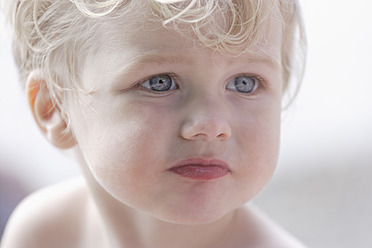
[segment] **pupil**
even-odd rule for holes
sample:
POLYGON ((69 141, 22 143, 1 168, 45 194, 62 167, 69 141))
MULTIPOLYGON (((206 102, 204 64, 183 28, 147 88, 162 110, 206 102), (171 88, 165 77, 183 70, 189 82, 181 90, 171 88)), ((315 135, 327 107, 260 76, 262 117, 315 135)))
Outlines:
POLYGON ((252 91, 253 91, 255 85, 255 81, 253 78, 249 77, 241 76, 242 77, 238 77, 235 79, 235 83, 236 89, 240 92, 248 93, 252 91))
POLYGON ((160 76, 156 76, 150 79, 150 85, 152 90, 157 91, 166 91, 170 89, 172 84, 172 80, 171 80, 170 76, 166 75, 162 75, 160 76))

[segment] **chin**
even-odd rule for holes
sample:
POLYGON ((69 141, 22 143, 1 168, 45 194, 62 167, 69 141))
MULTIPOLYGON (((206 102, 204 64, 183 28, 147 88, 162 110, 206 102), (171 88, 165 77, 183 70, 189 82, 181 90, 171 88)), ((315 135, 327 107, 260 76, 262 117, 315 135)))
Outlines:
POLYGON ((218 204, 208 204, 208 206, 198 205, 196 204, 192 206, 185 204, 184 206, 180 207, 173 208, 166 210, 162 213, 156 216, 160 220, 170 223, 186 225, 199 225, 211 223, 215 222, 221 219, 230 213, 231 213, 237 208, 229 206, 228 207, 218 206, 218 204))
POLYGON ((160 218, 160 220, 169 223, 183 225, 200 225, 212 223, 217 221, 223 218, 226 214, 217 216, 202 216, 198 215, 198 216, 190 214, 189 215, 179 216, 174 217, 160 218))

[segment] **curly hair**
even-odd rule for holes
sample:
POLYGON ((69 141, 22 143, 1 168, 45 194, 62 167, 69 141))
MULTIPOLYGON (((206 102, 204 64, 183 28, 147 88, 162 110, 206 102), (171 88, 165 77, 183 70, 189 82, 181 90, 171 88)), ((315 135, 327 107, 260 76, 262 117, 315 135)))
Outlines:
POLYGON ((80 69, 85 57, 83 54, 89 52, 94 46, 94 40, 92 35, 97 24, 104 19, 121 17, 129 11, 137 11, 149 7, 154 17, 160 20, 164 27, 174 29, 182 33, 185 26, 191 29, 201 44, 216 50, 231 53, 239 53, 256 44, 260 33, 262 24, 269 14, 274 4, 278 4, 282 16, 283 30, 282 54, 281 58, 283 86, 285 92, 293 80, 296 94, 303 77, 306 58, 306 39, 298 0, 223 0, 135 0, 31 0, 8 0, 3 7, 7 18, 11 25, 13 32, 13 52, 16 64, 18 68, 20 81, 25 83, 30 72, 36 69, 40 69, 47 80, 48 87, 57 104, 59 104, 65 90, 83 92, 78 83, 81 75, 80 69))

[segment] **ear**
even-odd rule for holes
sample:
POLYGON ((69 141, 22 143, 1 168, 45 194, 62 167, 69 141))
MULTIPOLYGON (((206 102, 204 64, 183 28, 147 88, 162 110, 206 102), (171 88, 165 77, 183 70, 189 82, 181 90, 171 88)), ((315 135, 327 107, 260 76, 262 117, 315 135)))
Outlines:
POLYGON ((54 102, 48 89, 46 81, 40 71, 32 71, 29 76, 26 85, 26 92, 29 104, 34 118, 37 124, 44 135, 50 143, 59 148, 63 149, 67 149, 73 147, 76 143, 73 135, 67 126, 66 121, 62 117, 61 112, 57 105, 54 102))

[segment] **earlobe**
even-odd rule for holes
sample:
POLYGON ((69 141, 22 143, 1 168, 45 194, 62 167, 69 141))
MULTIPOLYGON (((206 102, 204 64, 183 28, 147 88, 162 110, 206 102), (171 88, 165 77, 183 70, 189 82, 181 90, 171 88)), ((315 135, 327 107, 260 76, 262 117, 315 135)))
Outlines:
POLYGON ((76 143, 72 133, 68 128, 65 120, 61 117, 61 112, 57 105, 55 104, 47 87, 47 84, 45 80, 40 71, 34 71, 29 74, 26 86, 26 92, 29 104, 30 107, 35 120, 40 129, 49 142, 58 148, 65 149, 73 147, 76 143))

